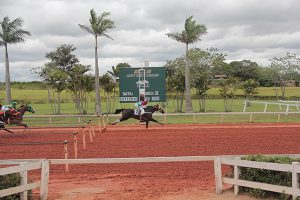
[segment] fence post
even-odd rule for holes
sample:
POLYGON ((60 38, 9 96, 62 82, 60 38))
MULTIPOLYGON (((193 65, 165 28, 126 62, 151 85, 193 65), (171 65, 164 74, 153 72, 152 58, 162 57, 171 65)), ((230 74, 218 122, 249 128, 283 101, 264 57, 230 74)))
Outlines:
MULTIPOLYGON (((68 150, 67 143, 68 145, 68 140, 65 140, 64 143, 64 155, 65 159, 68 159, 68 150)), ((69 165, 67 164, 65 164, 65 171, 68 172, 69 172, 69 165)))
POLYGON ((236 196, 239 192, 239 187, 236 183, 239 178, 239 177, 241 173, 240 167, 238 165, 238 161, 242 159, 239 157, 235 157, 234 172, 234 178, 235 182, 234 189, 234 193, 236 196))
POLYGON ((248 100, 246 100, 245 102, 244 100, 244 105, 243 112, 247 111, 246 110, 247 104, 248 104, 248 100))
POLYGON ((88 126, 89 132, 90 142, 93 142, 93 138, 91 128, 91 123, 89 123, 88 126))
POLYGON ((49 124, 52 124, 52 119, 49 115, 49 124))
MULTIPOLYGON (((26 171, 22 171, 24 172, 20 172, 21 180, 21 185, 27 185, 28 183, 28 172, 26 171)), ((26 189, 25 191, 20 193, 20 198, 21 200, 25 200, 29 199, 27 197, 28 193, 26 189)), ((20 166, 24 166, 25 167, 27 163, 21 163, 20 166)))
POLYGON ((78 155, 77 152, 78 154, 77 149, 77 136, 78 132, 73 132, 74 140, 74 156, 76 160, 78 155))
POLYGON ((96 136, 93 123, 91 122, 92 135, 95 137, 96 136))
POLYGON ((267 107, 268 103, 267 102, 265 103, 264 112, 268 111, 267 110, 267 107))
POLYGON ((214 166, 215 178, 215 182, 216 192, 217 194, 221 194, 223 190, 222 180, 222 176, 221 161, 221 157, 219 156, 217 157, 215 157, 214 162, 214 166))
POLYGON ((288 115, 289 109, 289 105, 287 105, 285 115, 288 115))
POLYGON ((42 169, 41 170, 41 178, 40 195, 40 199, 43 200, 47 200, 48 192, 49 173, 49 160, 43 160, 41 164, 42 169))
POLYGON ((81 126, 82 130, 82 134, 83 144, 83 150, 86 150, 86 144, 85 133, 85 129, 84 131, 85 127, 86 126, 81 126))
POLYGON ((251 113, 250 112, 249 123, 252 123, 252 120, 253 114, 251 113))
POLYGON ((102 113, 102 122, 104 130, 106 129, 106 123, 105 125, 104 115, 102 113))
POLYGON ((193 123, 196 123, 196 116, 194 112, 193 119, 193 123))
POLYGON ((106 124, 108 124, 109 123, 108 114, 106 116, 106 124))
POLYGON ((223 124, 224 118, 224 113, 222 113, 221 116, 221 124, 223 124))
POLYGON ((279 123, 281 115, 279 112, 277 119, 277 123, 279 123))
POLYGON ((98 126, 99 132, 100 133, 102 133, 101 126, 100 114, 98 117, 98 122, 99 128, 98 126))
POLYGON ((297 165, 299 165, 299 162, 292 162, 293 169, 292 170, 292 180, 293 196, 292 194, 294 200, 295 199, 297 198, 296 192, 297 194, 297 190, 299 190, 299 181, 298 183, 299 176, 296 170, 297 165))
POLYGON ((81 117, 79 115, 78 120, 79 125, 81 122, 81 117))

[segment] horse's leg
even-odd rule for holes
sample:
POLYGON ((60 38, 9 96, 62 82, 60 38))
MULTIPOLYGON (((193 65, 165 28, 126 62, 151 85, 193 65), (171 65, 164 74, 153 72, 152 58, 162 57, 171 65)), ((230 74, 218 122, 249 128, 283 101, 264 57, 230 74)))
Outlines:
POLYGON ((154 122, 155 122, 161 125, 165 125, 164 124, 159 122, 153 118, 152 117, 147 120, 154 122))
POLYGON ((131 116, 127 115, 129 116, 125 115, 122 115, 122 117, 111 123, 108 124, 115 125, 119 122, 121 122, 129 119, 131 116))
POLYGON ((148 131, 149 121, 149 120, 146 120, 146 128, 148 131))

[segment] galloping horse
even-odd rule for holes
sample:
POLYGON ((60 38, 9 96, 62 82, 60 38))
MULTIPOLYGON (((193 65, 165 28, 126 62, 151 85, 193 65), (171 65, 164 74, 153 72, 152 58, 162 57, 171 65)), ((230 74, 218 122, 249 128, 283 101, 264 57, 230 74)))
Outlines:
MULTIPOLYGON (((32 113, 35 113, 35 110, 28 104, 23 104, 25 105, 21 105, 17 110, 8 110, 4 112, 4 113, 0 115, 0 121, 2 121, 6 124, 12 124, 18 126, 23 126, 24 128, 28 128, 27 124, 23 123, 22 124, 23 119, 23 115, 24 115, 26 111, 28 111, 32 113)), ((0 131, 1 129, 12 133, 11 131, 5 128, 3 124, 1 125, 0 126, 0 131)))
POLYGON ((116 109, 115 113, 113 114, 117 114, 121 112, 122 112, 122 117, 114 122, 108 124, 114 125, 118 123, 119 122, 127 120, 130 118, 134 118, 135 119, 143 121, 141 122, 146 122, 146 127, 148 130, 148 126, 150 121, 155 122, 159 124, 163 125, 163 124, 154 119, 153 120, 152 114, 157 111, 158 111, 163 114, 165 113, 165 112, 162 107, 158 104, 156 104, 152 106, 148 106, 148 107, 144 109, 146 113, 141 116, 136 114, 134 109, 116 109))

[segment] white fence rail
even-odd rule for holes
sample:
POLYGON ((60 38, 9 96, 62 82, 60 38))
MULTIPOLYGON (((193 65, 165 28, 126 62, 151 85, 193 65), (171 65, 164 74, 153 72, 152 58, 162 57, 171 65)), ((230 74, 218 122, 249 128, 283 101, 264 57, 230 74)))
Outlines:
POLYGON ((216 186, 216 192, 221 193, 222 191, 223 183, 234 185, 234 192, 236 196, 239 192, 239 187, 242 186, 242 187, 257 188, 264 190, 269 191, 288 194, 293 196, 293 200, 300 196, 299 181, 300 166, 299 162, 294 162, 291 164, 268 163, 264 162, 259 162, 243 160, 239 157, 233 158, 218 157, 215 161, 216 186), (245 180, 239 179, 241 172, 241 167, 254 168, 258 169, 262 169, 292 173, 292 187, 282 186, 275 185, 245 180), (222 173, 221 168, 222 164, 234 166, 234 178, 222 177, 222 173))
MULTIPOLYGON (((216 193, 222 193, 223 189, 223 183, 231 184, 234 185, 234 192, 237 196, 240 186, 254 188, 259 188, 264 190, 293 195, 294 199, 300 195, 299 182, 300 165, 297 161, 291 164, 283 164, 260 162, 242 160, 235 155, 224 155, 222 156, 191 156, 169 157, 148 157, 126 158, 101 158, 79 159, 60 159, 40 160, 36 159, 14 160, 0 160, 0 165, 9 164, 22 164, 27 161, 26 166, 22 165, 8 168, 0 169, 0 176, 17 172, 26 173, 23 177, 22 185, 16 187, 3 190, 0 190, 0 197, 1 197, 16 193, 22 193, 24 198, 27 191, 40 186, 40 199, 47 199, 49 172, 49 163, 57 165, 66 164, 109 164, 132 163, 149 163, 172 162, 191 162, 210 161, 214 161, 215 184, 216 188, 216 193), (240 167, 245 167, 271 170, 288 172, 292 173, 292 187, 280 186, 249 181, 239 179, 241 171, 240 167), (38 169, 42 167, 41 181, 30 184, 27 183, 27 170, 38 169), (222 177, 222 164, 234 166, 234 178, 230 178, 222 177), (27 163, 31 161, 31 165, 27 163)), ((285 156, 300 157, 300 154, 290 154, 285 156)))
MULTIPOLYGON (((254 115, 277 115, 277 122, 279 122, 281 118, 282 115, 293 114, 300 114, 300 112, 295 112, 287 111, 289 112, 284 111, 280 112, 267 112, 263 111, 265 112, 220 112, 200 113, 167 113, 163 114, 159 113, 154 113, 153 116, 157 116, 164 117, 164 120, 166 124, 167 122, 167 117, 170 116, 190 116, 191 118, 191 122, 195 123, 196 121, 196 116, 211 116, 216 115, 214 116, 219 116, 219 123, 224 123, 225 117, 226 116, 242 115, 249 116, 249 118, 248 122, 250 123, 254 121, 254 115)), ((99 117, 96 115, 25 115, 24 118, 46 118, 48 119, 48 123, 51 124, 53 120, 54 119, 59 117, 60 118, 77 118, 77 120, 79 124, 76 125, 80 126, 79 125, 82 121, 82 119, 92 117, 97 118, 95 117, 99 117)), ((108 117, 120 117, 120 114, 105 114, 106 120, 107 124, 109 120, 108 117)), ((103 120, 105 118, 102 118, 102 122, 103 120)))
MULTIPOLYGON (((23 162, 19 162, 19 166, 15 166, 3 168, 0 168, 0 176, 4 176, 9 174, 20 173, 21 177, 21 185, 19 186, 14 187, 6 189, 0 190, 0 198, 14 194, 16 194, 20 193, 20 196, 22 200, 27 200, 28 191, 36 188, 40 188, 40 199, 42 200, 46 200, 48 195, 48 190, 49 168, 49 160, 36 160, 38 161, 23 162), (36 170, 37 169, 41 169, 41 180, 32 183, 28 183, 28 171, 32 170, 36 170)), ((16 163, 6 162, 6 164, 14 164, 16 163)), ((4 162, 1 162, 1 165, 4 165, 4 162)))

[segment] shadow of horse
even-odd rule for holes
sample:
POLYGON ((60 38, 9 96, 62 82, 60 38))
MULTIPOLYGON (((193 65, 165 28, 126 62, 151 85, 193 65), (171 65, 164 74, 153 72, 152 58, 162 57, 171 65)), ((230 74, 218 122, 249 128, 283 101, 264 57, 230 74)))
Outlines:
MULTIPOLYGON (((23 115, 24 115, 26 111, 33 113, 35 113, 35 111, 32 107, 32 106, 28 104, 23 104, 25 105, 21 105, 17 110, 13 109, 8 110, 1 114, 0 115, 0 121, 4 122, 6 124, 10 124, 18 126, 23 126, 25 129, 28 128, 28 125, 22 122, 23 120, 23 115)), ((1 124, 0 126, 0 130, 4 130, 11 133, 13 132, 5 128, 4 124, 1 124)))
POLYGON ((161 125, 163 125, 163 124, 159 122, 152 117, 152 114, 157 111, 158 111, 163 114, 165 113, 165 112, 162 107, 158 104, 156 104, 152 106, 148 106, 148 107, 144 109, 146 113, 141 116, 136 114, 134 109, 116 109, 115 113, 113 114, 117 114, 122 112, 122 117, 113 122, 108 124, 115 125, 119 122, 121 122, 127 120, 131 118, 139 120, 142 122, 146 122, 146 127, 148 130, 148 126, 150 121, 155 122, 161 125))

